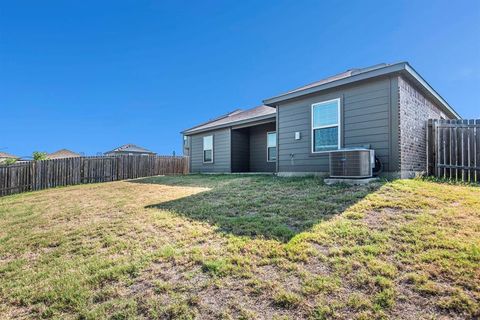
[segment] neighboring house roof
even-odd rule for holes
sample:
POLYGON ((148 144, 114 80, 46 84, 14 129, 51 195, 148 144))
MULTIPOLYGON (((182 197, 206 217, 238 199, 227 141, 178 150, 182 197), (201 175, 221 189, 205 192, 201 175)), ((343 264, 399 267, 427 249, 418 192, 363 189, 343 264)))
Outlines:
POLYGON ((126 144, 107 152, 105 152, 105 154, 114 153, 144 153, 155 154, 155 152, 153 152, 145 148, 138 146, 134 144, 126 144))
POLYGON ((462 118, 416 71, 406 62, 391 64, 381 64, 366 68, 360 69, 351 69, 344 72, 298 88, 267 99, 263 101, 265 105, 274 106, 281 102, 310 94, 317 93, 321 91, 348 84, 377 77, 396 73, 403 75, 412 81, 418 86, 431 98, 441 106, 444 110, 452 116, 458 118, 462 118))
POLYGON ((5 152, 0 152, 0 158, 6 158, 19 159, 19 157, 9 154, 5 152))
POLYGON ((47 154, 46 158, 49 159, 58 159, 65 158, 80 157, 81 155, 67 149, 61 149, 59 150, 49 154, 47 154))
POLYGON ((272 118, 276 117, 276 109, 265 105, 261 105, 251 109, 243 110, 238 109, 234 111, 222 116, 203 123, 194 127, 187 129, 182 132, 184 134, 191 134, 200 132, 212 129, 214 129, 240 124, 247 122, 256 121, 272 118))

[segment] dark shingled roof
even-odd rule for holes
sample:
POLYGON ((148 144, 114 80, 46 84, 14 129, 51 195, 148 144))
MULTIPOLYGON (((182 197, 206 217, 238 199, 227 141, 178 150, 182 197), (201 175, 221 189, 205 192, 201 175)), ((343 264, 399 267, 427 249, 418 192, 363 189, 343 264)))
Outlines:
POLYGON ((461 117, 418 73, 406 62, 399 62, 391 64, 383 63, 364 68, 350 69, 346 71, 303 86, 293 90, 288 91, 270 98, 263 100, 263 104, 276 107, 281 102, 301 97, 305 95, 318 93, 324 90, 331 89, 335 87, 369 79, 381 76, 386 76, 390 74, 398 74, 404 76, 418 86, 425 93, 442 107, 443 110, 447 112, 452 116, 459 119, 461 117))
POLYGON ((448 113, 455 117, 460 118, 460 116, 407 62, 398 62, 400 63, 389 64, 383 63, 364 68, 360 68, 350 69, 346 71, 320 80, 286 92, 263 101, 264 105, 259 106, 255 108, 243 111, 237 110, 183 131, 182 134, 192 134, 216 128, 228 127, 232 125, 271 118, 275 117, 276 109, 278 102, 300 97, 307 94, 311 94, 338 86, 347 84, 393 73, 400 73, 411 78, 423 88, 427 94, 440 103, 448 113))
POLYGON ((364 68, 358 68, 350 69, 346 71, 317 81, 303 86, 280 94, 280 96, 300 91, 311 88, 328 83, 339 80, 343 79, 359 74, 374 70, 376 69, 385 67, 391 65, 389 64, 384 63, 364 68))
POLYGON ((118 152, 122 152, 141 153, 146 153, 155 154, 155 153, 145 148, 138 146, 134 144, 126 144, 119 147, 105 153, 105 154, 118 152))
POLYGON ((263 105, 257 107, 245 110, 238 109, 220 117, 211 120, 196 126, 183 131, 184 134, 194 133, 196 132, 203 131, 207 129, 225 126, 239 122, 252 120, 253 121, 260 119, 271 117, 275 117, 276 110, 275 108, 263 105))
POLYGON ((49 159, 56 159, 67 158, 80 157, 81 155, 67 149, 61 149, 59 150, 54 152, 47 155, 46 158, 49 159))

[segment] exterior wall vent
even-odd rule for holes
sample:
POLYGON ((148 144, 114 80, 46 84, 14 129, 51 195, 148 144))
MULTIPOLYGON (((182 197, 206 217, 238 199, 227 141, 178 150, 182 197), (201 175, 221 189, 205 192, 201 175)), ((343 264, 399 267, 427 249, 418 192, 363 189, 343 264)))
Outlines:
POLYGON ((375 166, 375 155, 374 150, 362 148, 353 148, 351 149, 343 149, 332 151, 330 153, 330 177, 335 178, 369 178, 373 176, 373 169, 375 166))

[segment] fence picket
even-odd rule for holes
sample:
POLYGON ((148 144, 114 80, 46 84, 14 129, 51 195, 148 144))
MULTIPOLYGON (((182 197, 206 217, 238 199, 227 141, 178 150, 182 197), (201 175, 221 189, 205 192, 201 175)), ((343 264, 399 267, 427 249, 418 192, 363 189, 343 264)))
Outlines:
POLYGON ((126 156, 106 157, 84 157, 22 162, 11 165, 0 165, 0 196, 29 191, 39 190, 54 187, 88 183, 114 181, 166 174, 189 174, 189 161, 187 157, 156 156, 126 156))
POLYGON ((475 138, 476 136, 475 143, 475 163, 476 171, 475 169, 476 175, 476 182, 480 184, 480 120, 476 120, 475 123, 475 138))
POLYGON ((430 119, 427 123, 427 169, 429 174, 439 177, 459 180, 467 182, 480 182, 480 120, 434 120, 430 119))
POLYGON ((469 126, 468 128, 470 140, 469 138, 469 168, 470 166, 469 175, 469 180, 470 182, 474 182, 476 181, 475 176, 476 171, 475 159, 476 155, 475 150, 475 133, 474 120, 469 120, 469 126))

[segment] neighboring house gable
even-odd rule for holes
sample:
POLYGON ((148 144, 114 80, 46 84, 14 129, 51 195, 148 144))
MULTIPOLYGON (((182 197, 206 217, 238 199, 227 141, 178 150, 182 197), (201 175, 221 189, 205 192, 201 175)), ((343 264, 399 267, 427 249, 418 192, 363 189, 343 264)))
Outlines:
POLYGON ((18 157, 5 152, 0 152, 0 163, 1 163, 8 159, 17 159, 18 161, 19 157, 18 157))
POLYGON ((105 152, 105 155, 109 156, 116 155, 156 155, 156 153, 149 150, 145 148, 138 146, 134 144, 126 144, 107 152, 105 152))
POLYGON ((61 149, 59 150, 49 154, 47 154, 46 158, 51 160, 52 159, 57 159, 70 158, 81 157, 81 155, 67 149, 61 149))

